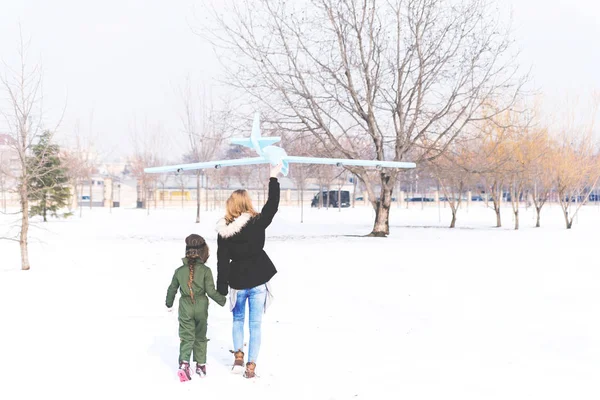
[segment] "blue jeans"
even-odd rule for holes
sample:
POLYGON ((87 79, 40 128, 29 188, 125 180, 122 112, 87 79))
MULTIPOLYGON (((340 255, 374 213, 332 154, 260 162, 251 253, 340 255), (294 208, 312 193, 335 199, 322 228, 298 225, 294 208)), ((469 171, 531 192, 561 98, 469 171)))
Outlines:
POLYGON ((265 284, 248 289, 238 290, 235 306, 232 311, 233 315, 233 334, 234 350, 243 350, 246 301, 248 301, 249 309, 249 329, 250 339, 248 353, 248 362, 256 362, 260 348, 261 340, 261 326, 267 292, 265 284))

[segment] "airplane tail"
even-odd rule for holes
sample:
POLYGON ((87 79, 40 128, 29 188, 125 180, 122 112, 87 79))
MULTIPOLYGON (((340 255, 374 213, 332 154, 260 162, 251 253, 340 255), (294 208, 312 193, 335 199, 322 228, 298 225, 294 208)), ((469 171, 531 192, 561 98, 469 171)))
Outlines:
POLYGON ((256 139, 260 139, 261 138, 260 125, 260 119, 259 114, 257 111, 254 116, 253 124, 252 128, 251 137, 256 139))
POLYGON ((230 141, 231 144, 239 145, 254 149, 254 142, 258 146, 260 150, 264 149, 264 148, 280 141, 280 137, 261 137, 260 124, 259 113, 255 113, 252 130, 250 138, 246 138, 232 139, 230 141))

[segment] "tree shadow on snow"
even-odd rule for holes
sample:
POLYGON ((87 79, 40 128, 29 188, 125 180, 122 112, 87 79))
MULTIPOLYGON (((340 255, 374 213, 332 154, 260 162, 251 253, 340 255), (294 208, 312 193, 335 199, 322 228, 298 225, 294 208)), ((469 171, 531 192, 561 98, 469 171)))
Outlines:
POLYGON ((433 229, 456 230, 486 230, 491 228, 489 227, 457 227, 451 228, 447 226, 443 225, 444 226, 436 225, 390 225, 390 229, 400 229, 404 228, 413 229, 433 229))
POLYGON ((448 226, 444 225, 390 225, 390 229, 401 229, 405 228, 410 229, 434 229, 451 230, 488 231, 514 231, 514 227, 509 225, 507 226, 496 227, 495 225, 481 226, 460 226, 452 228, 448 226))
POLYGON ((350 237, 355 238, 367 238, 372 237, 367 234, 362 235, 356 234, 331 234, 327 235, 286 235, 268 236, 268 240, 278 241, 299 240, 320 240, 325 239, 348 238, 350 237))

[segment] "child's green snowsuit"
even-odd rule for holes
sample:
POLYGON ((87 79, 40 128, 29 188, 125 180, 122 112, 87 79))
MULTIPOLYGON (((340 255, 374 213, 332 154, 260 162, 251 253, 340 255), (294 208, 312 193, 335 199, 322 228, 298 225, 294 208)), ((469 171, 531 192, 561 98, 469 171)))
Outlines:
POLYGON ((166 303, 167 308, 172 308, 178 287, 180 291, 181 297, 179 301, 179 325, 180 347, 179 361, 189 361, 193 348, 194 361, 201 364, 206 363, 207 343, 208 339, 206 339, 208 311, 208 300, 207 295, 221 306, 225 305, 226 297, 216 291, 212 271, 204 264, 197 260, 194 269, 194 276, 192 287, 194 300, 192 299, 188 285, 190 271, 187 257, 183 259, 183 265, 176 270, 167 292, 166 303))

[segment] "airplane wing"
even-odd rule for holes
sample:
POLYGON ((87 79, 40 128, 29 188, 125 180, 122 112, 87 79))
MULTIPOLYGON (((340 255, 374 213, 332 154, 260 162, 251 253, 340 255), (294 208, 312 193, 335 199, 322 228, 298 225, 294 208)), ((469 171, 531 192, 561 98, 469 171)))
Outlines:
POLYGON ((345 159, 323 158, 307 157, 287 156, 283 158, 290 163, 319 164, 323 164, 341 166, 347 165, 352 166, 357 166, 389 168, 415 168, 417 164, 410 162, 382 161, 378 160, 363 160, 345 159))
POLYGON ((185 164, 166 166, 145 168, 144 173, 157 173, 178 172, 202 169, 207 169, 214 168, 218 169, 222 167, 247 165, 262 164, 270 163, 265 157, 255 157, 251 158, 247 158, 227 160, 221 160, 205 162, 185 164))

